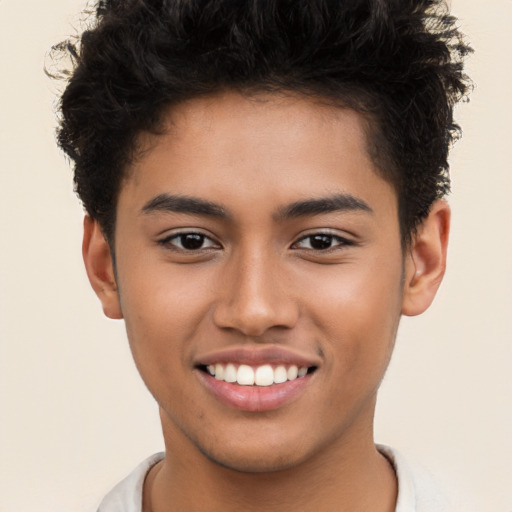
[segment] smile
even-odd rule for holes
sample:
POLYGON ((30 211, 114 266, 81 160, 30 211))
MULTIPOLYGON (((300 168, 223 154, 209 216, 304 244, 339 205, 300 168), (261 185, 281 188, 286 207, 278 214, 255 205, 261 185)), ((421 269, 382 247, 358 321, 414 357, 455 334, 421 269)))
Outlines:
POLYGON ((271 345, 264 346, 241 346, 228 348, 198 355, 194 363, 195 373, 201 383, 217 400, 231 408, 251 412, 260 412, 280 409, 299 399, 312 385, 322 364, 321 358, 311 352, 304 353, 299 350, 271 345))
POLYGON ((305 377, 308 373, 309 367, 299 367, 296 365, 282 365, 274 366, 266 364, 254 367, 244 364, 237 365, 233 363, 223 364, 210 364, 206 368, 209 374, 217 380, 223 381, 229 383, 235 383, 242 386, 259 386, 264 387, 271 386, 275 384, 282 384, 288 381, 294 381, 295 379, 305 377))

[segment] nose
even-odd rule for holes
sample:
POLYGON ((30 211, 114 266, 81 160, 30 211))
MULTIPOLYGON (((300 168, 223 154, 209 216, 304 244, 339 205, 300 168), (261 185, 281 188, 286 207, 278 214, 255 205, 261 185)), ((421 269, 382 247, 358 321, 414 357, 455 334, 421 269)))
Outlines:
POLYGON ((272 328, 292 329, 299 318, 299 311, 297 303, 293 300, 292 295, 291 283, 287 282, 283 270, 280 266, 276 256, 272 257, 264 251, 251 251, 251 253, 234 258, 224 270, 220 286, 220 299, 216 304, 213 315, 214 323, 220 328, 236 330, 247 336, 260 337, 272 328))

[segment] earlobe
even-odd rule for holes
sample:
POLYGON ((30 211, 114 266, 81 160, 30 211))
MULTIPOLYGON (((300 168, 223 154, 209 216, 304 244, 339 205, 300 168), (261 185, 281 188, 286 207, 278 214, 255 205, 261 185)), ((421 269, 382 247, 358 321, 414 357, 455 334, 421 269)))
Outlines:
POLYGON ((97 221, 94 220, 87 214, 84 219, 84 231, 82 247, 82 253, 87 273, 90 283, 102 304, 104 314, 108 317, 114 319, 119 319, 123 318, 119 298, 112 257, 109 245, 106 240, 97 221))
POLYGON ((438 200, 432 205, 429 215, 418 228, 405 259, 405 270, 404 289, 402 307, 402 315, 413 316, 423 313, 431 304, 441 283, 445 271, 450 222, 450 208, 444 200, 438 200))

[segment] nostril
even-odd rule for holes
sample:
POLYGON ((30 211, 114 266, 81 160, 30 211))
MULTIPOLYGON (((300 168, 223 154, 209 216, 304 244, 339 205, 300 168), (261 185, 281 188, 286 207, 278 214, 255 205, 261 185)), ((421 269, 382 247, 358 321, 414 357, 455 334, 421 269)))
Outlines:
POLYGON ((221 305, 214 311, 214 321, 217 326, 223 329, 230 329, 238 331, 247 336, 254 337, 261 337, 270 329, 286 330, 294 327, 297 321, 298 316, 298 312, 293 304, 283 304, 276 306, 269 305, 266 307, 260 304, 246 304, 241 303, 234 305, 221 305))

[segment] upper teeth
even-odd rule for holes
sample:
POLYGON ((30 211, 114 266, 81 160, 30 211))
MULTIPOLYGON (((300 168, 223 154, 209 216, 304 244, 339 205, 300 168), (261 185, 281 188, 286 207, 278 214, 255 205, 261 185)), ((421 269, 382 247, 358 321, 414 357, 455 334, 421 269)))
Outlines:
POLYGON ((293 365, 286 367, 282 365, 274 367, 268 364, 260 366, 254 368, 248 365, 243 364, 236 367, 233 363, 227 364, 217 364, 207 366, 208 372, 218 380, 222 380, 226 382, 250 386, 254 385, 259 386, 268 386, 275 384, 283 383, 289 380, 294 380, 298 377, 304 377, 308 371, 308 367, 300 367, 293 365))

